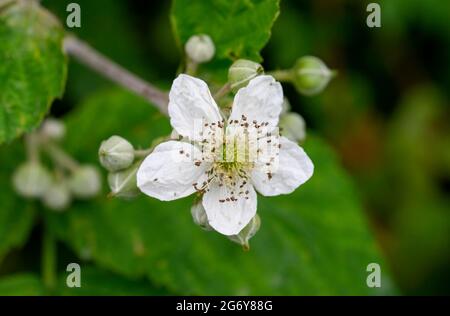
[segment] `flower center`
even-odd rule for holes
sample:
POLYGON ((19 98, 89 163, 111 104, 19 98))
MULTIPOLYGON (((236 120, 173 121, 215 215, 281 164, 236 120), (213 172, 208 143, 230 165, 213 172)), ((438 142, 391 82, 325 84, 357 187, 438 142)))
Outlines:
POLYGON ((197 183, 195 187, 197 191, 208 191, 210 184, 215 183, 227 190, 231 194, 229 197, 231 201, 247 194, 245 187, 249 181, 251 172, 255 166, 260 149, 258 151, 258 140, 261 135, 260 130, 256 124, 254 128, 246 123, 247 118, 243 115, 243 120, 240 125, 237 120, 226 126, 221 126, 213 131, 208 130, 211 126, 204 123, 204 129, 202 133, 204 137, 201 143, 201 147, 204 161, 208 161, 212 163, 211 167, 206 173, 207 179, 200 187, 197 183))
POLYGON ((212 176, 219 181, 219 185, 224 185, 228 187, 235 187, 240 180, 248 180, 250 171, 253 167, 254 163, 249 160, 248 149, 248 144, 240 143, 236 137, 231 141, 226 141, 222 144, 212 168, 212 176))

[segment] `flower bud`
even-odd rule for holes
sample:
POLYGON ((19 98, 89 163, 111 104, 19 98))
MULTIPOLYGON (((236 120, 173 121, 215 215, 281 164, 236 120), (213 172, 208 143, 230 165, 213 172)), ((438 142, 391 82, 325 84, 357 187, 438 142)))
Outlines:
POLYGON ((58 181, 54 181, 50 186, 43 196, 42 199, 43 204, 52 210, 59 211, 66 209, 69 205, 71 201, 71 196, 70 191, 65 182, 58 181))
POLYGON ((296 142, 303 141, 306 136, 305 126, 305 122, 302 116, 294 112, 290 112, 285 114, 281 115, 280 119, 279 126, 281 130, 281 134, 290 140, 296 142))
POLYGON ((312 96, 317 94, 321 92, 327 85, 333 76, 333 72, 318 58, 311 56, 306 56, 298 59, 294 67, 293 72, 293 82, 297 90, 301 93, 308 96, 312 96))
POLYGON ((195 202, 191 208, 191 212, 194 223, 199 226, 203 229, 207 231, 209 231, 213 230, 208 221, 207 215, 200 199, 199 201, 195 202))
POLYGON ((134 153, 134 149, 132 145, 125 139, 119 136, 111 136, 108 140, 103 141, 99 149, 99 158, 101 165, 107 169, 108 171, 113 172, 124 169, 128 168, 133 162, 135 157, 134 153))
POLYGON ((47 169, 38 162, 26 162, 17 168, 13 175, 13 185, 15 189, 18 194, 24 197, 31 198, 37 198, 42 196, 47 190, 51 183, 51 176, 47 169))
POLYGON ((259 64, 255 62, 248 60, 242 59, 238 59, 240 60, 235 61, 229 69, 228 74, 228 80, 231 85, 231 89, 234 91, 246 86, 251 79, 255 78, 255 77, 264 73, 263 67, 259 64))
POLYGON ((209 36, 204 34, 196 35, 189 38, 185 45, 185 51, 188 57, 194 62, 199 64, 204 63, 210 61, 213 57, 215 53, 215 48, 214 44, 212 40, 209 36))
POLYGON ((249 240, 256 234, 260 227, 261 222, 260 218, 258 214, 256 214, 246 226, 236 235, 228 236, 229 239, 241 245, 245 249, 243 250, 248 250, 250 249, 249 240))
POLYGON ((74 196, 81 199, 90 198, 96 195, 100 192, 101 186, 101 179, 100 175, 98 171, 94 166, 87 165, 85 166, 81 166, 76 170, 74 171, 69 180, 69 187, 74 196))
POLYGON ((137 186, 137 182, 136 177, 137 171, 141 163, 137 163, 129 168, 124 170, 108 174, 108 183, 111 190, 111 195, 115 197, 130 198, 137 196, 140 192, 137 186))
POLYGON ((65 136, 66 130, 65 125, 59 120, 51 118, 47 118, 44 122, 41 127, 41 130, 42 134, 53 140, 60 140, 65 136))

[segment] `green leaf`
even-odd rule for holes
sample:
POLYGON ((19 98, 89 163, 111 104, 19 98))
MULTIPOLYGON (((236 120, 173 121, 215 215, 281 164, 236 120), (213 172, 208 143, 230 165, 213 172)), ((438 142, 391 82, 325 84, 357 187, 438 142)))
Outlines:
POLYGON ((37 296, 46 295, 50 293, 58 295, 69 296, 102 295, 100 296, 129 295, 166 295, 169 293, 164 289, 155 287, 145 280, 130 280, 91 266, 81 266, 81 287, 77 288, 70 288, 67 286, 66 279, 70 272, 61 274, 58 282, 58 286, 55 292, 48 292, 45 288, 40 278, 36 275, 29 273, 25 273, 7 276, 0 278, 0 296, 37 296))
POLYGON ((152 286, 148 281, 142 280, 131 280, 118 276, 106 271, 90 266, 85 267, 82 264, 81 269, 81 287, 77 288, 69 288, 66 283, 66 279, 70 272, 62 275, 59 281, 57 294, 61 295, 82 296, 91 295, 103 296, 134 295, 166 295, 169 293, 163 289, 152 286))
POLYGON ((64 88, 66 75, 66 58, 62 51, 63 30, 58 21, 46 11, 40 8, 37 1, 17 1, 12 4, 6 5, 0 8, 0 121, 0 143, 11 140, 38 126, 55 98, 62 96, 64 88))
POLYGON ((173 3, 171 17, 173 28, 180 45, 184 45, 191 36, 197 34, 208 34, 214 41, 216 48, 216 59, 230 59, 245 58, 257 61, 261 61, 260 51, 269 40, 271 28, 279 13, 279 0, 219 0, 201 1, 175 0, 173 3))
MULTIPOLYGON (((47 213, 47 220, 59 238, 63 240, 82 257, 88 256, 100 266, 128 277, 148 276, 154 284, 161 285, 178 294, 202 294, 215 295, 250 294, 254 295, 375 294, 379 292, 366 286, 366 266, 372 262, 381 263, 383 273, 383 294, 390 293, 387 270, 369 230, 353 186, 349 178, 339 165, 331 149, 317 137, 309 136, 306 149, 315 164, 315 174, 311 180, 290 195, 272 198, 259 198, 258 210, 262 220, 262 228, 251 241, 251 250, 247 253, 223 236, 214 232, 206 232, 194 225, 190 212, 191 198, 165 203, 146 196, 130 201, 102 198, 90 203, 77 203, 65 214, 47 213)), ((163 135, 170 130, 166 119, 143 101, 127 93, 111 91, 99 94, 89 100, 68 120, 69 146, 74 154, 95 161, 97 147, 103 139, 113 134, 123 135, 135 144, 148 145, 153 138, 163 135)))
POLYGON ((1 203, 0 210, 0 262, 5 254, 12 249, 20 247, 26 242, 34 223, 35 215, 35 210, 32 203, 27 202, 23 199, 17 196, 13 189, 11 179, 14 168, 18 166, 18 161, 21 161, 24 156, 23 151, 23 147, 21 143, 15 143, 7 146, 3 146, 0 150, 0 181, 1 185, 0 198, 1 203))
POLYGON ((27 274, 20 274, 4 277, 0 279, 0 296, 35 296, 44 295, 45 291, 41 282, 37 275, 31 274, 25 273, 27 274))

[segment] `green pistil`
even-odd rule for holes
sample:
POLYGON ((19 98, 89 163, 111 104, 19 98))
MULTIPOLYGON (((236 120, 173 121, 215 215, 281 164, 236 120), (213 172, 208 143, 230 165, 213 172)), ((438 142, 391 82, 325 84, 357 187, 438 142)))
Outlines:
POLYGON ((217 165, 218 165, 218 169, 222 170, 227 173, 239 170, 242 165, 242 163, 234 162, 218 162, 217 165))

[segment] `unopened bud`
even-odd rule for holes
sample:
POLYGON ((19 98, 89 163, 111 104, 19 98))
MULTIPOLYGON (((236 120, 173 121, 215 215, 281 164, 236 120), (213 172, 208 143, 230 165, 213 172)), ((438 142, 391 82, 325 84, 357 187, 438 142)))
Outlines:
POLYGON ((213 57, 215 53, 215 48, 214 44, 212 40, 209 36, 204 34, 196 35, 189 38, 185 45, 185 51, 188 57, 193 61, 198 64, 203 63, 210 61, 213 57))
POLYGON ((294 112, 290 112, 285 114, 281 115, 280 119, 279 126, 281 130, 281 134, 292 141, 297 142, 302 141, 306 138, 305 122, 302 116, 294 112))
POLYGON ((86 165, 88 166, 82 166, 75 170, 71 176, 69 180, 69 187, 74 196, 81 199, 90 198, 96 195, 100 192, 101 186, 101 178, 98 170, 93 166, 86 165))
POLYGON ((327 85, 333 76, 334 74, 325 64, 323 61, 316 57, 310 56, 306 56, 298 59, 294 67, 293 72, 293 82, 297 90, 301 93, 308 96, 312 96, 317 94, 321 92, 327 85))
POLYGON ((200 199, 199 201, 195 202, 191 208, 191 212, 194 223, 199 226, 203 229, 209 231, 213 230, 208 221, 207 215, 200 199))
POLYGON ((71 199, 71 194, 69 189, 66 184, 66 183, 58 181, 54 181, 50 186, 42 198, 42 203, 50 209, 57 211, 61 211, 65 209, 70 205, 71 199))
POLYGON ((256 234, 260 227, 261 222, 260 218, 258 214, 256 214, 246 226, 236 235, 228 236, 229 239, 241 245, 245 249, 243 250, 248 250, 250 249, 249 240, 256 234))
POLYGON ((51 139, 56 140, 60 140, 65 136, 66 130, 65 126, 62 121, 53 118, 49 118, 44 121, 44 122, 41 127, 41 132, 46 136, 51 139))
POLYGON ((228 80, 231 85, 231 89, 235 91, 241 88, 247 86, 248 82, 257 76, 263 74, 264 70, 262 66, 258 63, 248 60, 242 59, 238 59, 240 60, 235 61, 229 69, 228 74, 228 80))
POLYGON ((140 192, 137 186, 136 174, 139 167, 141 163, 138 163, 127 169, 109 174, 108 177, 108 183, 111 190, 111 195, 115 197, 130 198, 137 196, 140 192))
POLYGON ((38 162, 26 162, 17 168, 13 175, 13 185, 17 193, 22 196, 29 198, 37 198, 42 196, 47 190, 51 183, 51 176, 47 169, 38 162))
POLYGON ((119 136, 111 136, 108 140, 103 141, 99 149, 99 158, 101 165, 109 171, 113 172, 124 169, 128 168, 133 162, 135 157, 134 153, 134 149, 132 145, 125 139, 119 136))

